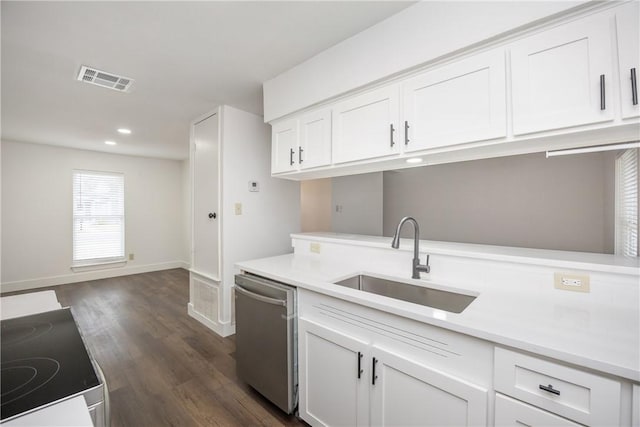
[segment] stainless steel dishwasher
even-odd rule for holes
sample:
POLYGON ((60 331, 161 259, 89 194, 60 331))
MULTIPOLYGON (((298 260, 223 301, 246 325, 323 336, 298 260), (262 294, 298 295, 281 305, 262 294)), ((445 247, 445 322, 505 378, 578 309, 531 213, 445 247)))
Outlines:
POLYGON ((296 288, 258 276, 245 273, 235 276, 236 357, 238 377, 244 381, 284 411, 290 414, 297 408, 297 339, 296 288))

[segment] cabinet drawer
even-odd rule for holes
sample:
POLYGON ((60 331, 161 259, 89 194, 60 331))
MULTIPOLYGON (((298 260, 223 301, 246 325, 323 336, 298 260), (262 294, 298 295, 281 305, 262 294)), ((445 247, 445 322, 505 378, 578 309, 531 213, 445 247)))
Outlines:
POLYGON ((566 419, 510 398, 497 393, 495 404, 495 427, 520 425, 554 427, 558 426, 569 427, 578 427, 580 425, 566 419))
POLYGON ((500 348, 495 348, 494 389, 503 393, 583 424, 590 425, 619 425, 620 405, 621 383, 617 381, 537 358, 500 348))

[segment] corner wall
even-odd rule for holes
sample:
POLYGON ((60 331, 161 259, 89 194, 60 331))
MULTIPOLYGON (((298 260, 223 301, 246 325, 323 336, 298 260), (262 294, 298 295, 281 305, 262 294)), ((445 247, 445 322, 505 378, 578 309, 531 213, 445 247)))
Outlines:
POLYGON ((2 248, 1 291, 6 292, 165 269, 188 266, 189 253, 185 253, 183 179, 183 166, 181 161, 117 155, 35 144, 2 141, 2 201, 1 244, 2 248), (120 172, 125 174, 125 254, 134 253, 136 259, 127 262, 126 266, 79 273, 71 272, 72 254, 72 173, 74 169, 120 172))

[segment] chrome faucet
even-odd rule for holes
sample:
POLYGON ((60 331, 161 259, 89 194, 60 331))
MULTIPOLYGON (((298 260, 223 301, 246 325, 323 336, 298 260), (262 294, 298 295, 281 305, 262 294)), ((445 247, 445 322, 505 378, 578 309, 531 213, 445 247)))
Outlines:
POLYGON ((399 249, 401 227, 408 221, 414 225, 414 255, 412 263, 412 279, 420 279, 420 272, 430 273, 429 258, 427 254, 426 265, 420 265, 419 252, 419 226, 416 220, 411 217, 403 217, 400 221, 397 227, 391 246, 395 249, 399 249))

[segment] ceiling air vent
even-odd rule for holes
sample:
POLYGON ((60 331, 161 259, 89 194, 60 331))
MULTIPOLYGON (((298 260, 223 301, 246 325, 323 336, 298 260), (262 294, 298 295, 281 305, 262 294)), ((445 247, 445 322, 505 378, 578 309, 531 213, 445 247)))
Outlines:
POLYGON ((128 92, 134 80, 126 77, 120 76, 85 66, 82 66, 78 75, 77 80, 122 92, 128 92))

